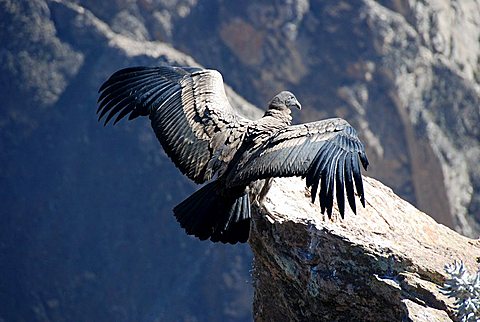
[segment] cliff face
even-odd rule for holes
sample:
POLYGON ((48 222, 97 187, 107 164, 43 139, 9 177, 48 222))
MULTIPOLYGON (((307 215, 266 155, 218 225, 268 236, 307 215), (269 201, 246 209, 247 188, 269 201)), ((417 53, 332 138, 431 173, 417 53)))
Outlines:
POLYGON ((439 291, 446 278, 445 265, 462 259, 471 272, 476 272, 480 255, 480 241, 464 237, 434 220, 394 194, 390 189, 374 179, 365 178, 366 208, 360 208, 356 217, 350 210, 343 221, 335 208, 333 221, 321 216, 319 206, 311 204, 302 179, 276 179, 263 207, 256 207, 255 221, 250 242, 254 255, 254 284, 255 288, 254 311, 256 321, 449 321, 454 318, 452 301, 439 291))
MULTIPOLYGON (((125 66, 169 64, 207 66, 221 70, 227 83, 245 98, 261 107, 279 90, 288 89, 294 92, 305 108, 293 117, 299 122, 335 116, 344 117, 355 126, 366 143, 372 166, 369 174, 383 181, 399 194, 441 222, 467 235, 477 235, 480 210, 479 137, 479 7, 475 1, 431 1, 423 4, 409 1, 286 1, 234 1, 158 0, 117 0, 113 2, 89 0, 0 0, 0 98, 4 115, 0 123, 0 193, 3 201, 0 234, 0 261, 7 264, 0 267, 0 320, 77 320, 85 318, 104 320, 251 320, 252 289, 249 276, 251 253, 246 245, 228 246, 202 243, 187 237, 171 215, 171 208, 196 188, 176 170, 160 149, 146 119, 107 128, 100 127, 94 114, 97 88, 114 71, 125 66)), ((252 118, 261 113, 229 89, 231 102, 252 118)))

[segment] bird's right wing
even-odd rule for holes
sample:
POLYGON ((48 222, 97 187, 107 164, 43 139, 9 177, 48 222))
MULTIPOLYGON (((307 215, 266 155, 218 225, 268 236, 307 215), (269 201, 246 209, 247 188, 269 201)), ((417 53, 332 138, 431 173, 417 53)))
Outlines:
POLYGON ((243 138, 247 125, 250 121, 238 115, 231 106, 226 96, 221 74, 217 71, 198 68, 161 66, 163 67, 139 67, 127 68, 116 72, 101 86, 98 111, 100 119, 106 115, 105 125, 116 115, 115 123, 127 115, 132 119, 141 115, 150 116, 152 126, 158 139, 168 155, 179 169, 191 179, 198 183, 202 183, 210 179, 230 161, 243 138))
POLYGON ((242 185, 260 179, 275 177, 281 177, 298 176, 305 177, 307 186, 312 188, 312 202, 314 202, 320 184, 319 196, 322 213, 326 210, 331 216, 333 204, 334 184, 336 188, 337 203, 342 217, 344 213, 344 189, 346 190, 347 198, 352 210, 356 211, 354 195, 354 183, 361 202, 365 206, 364 194, 361 175, 360 162, 366 170, 368 163, 363 144, 356 135, 356 131, 343 119, 336 118, 321 121, 289 126, 282 130, 278 131, 258 144, 252 149, 245 151, 242 159, 238 162, 236 171, 231 171, 227 180, 231 186, 242 185))

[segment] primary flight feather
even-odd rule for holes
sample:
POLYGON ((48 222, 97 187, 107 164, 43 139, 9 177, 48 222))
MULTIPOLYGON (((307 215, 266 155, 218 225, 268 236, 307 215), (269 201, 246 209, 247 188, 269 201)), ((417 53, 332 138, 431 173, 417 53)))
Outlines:
POLYGON ((158 67, 137 67, 122 69, 113 74, 100 88, 99 106, 97 111, 100 119, 105 119, 105 125, 115 117, 114 124, 126 116, 130 120, 140 116, 149 116, 152 128, 165 151, 182 173, 197 183, 208 183, 174 208, 174 214, 186 232, 203 240, 207 239, 226 243, 247 242, 251 223, 250 198, 261 201, 269 190, 272 177, 300 176, 306 178, 306 185, 311 188, 312 203, 318 194, 322 213, 332 214, 334 194, 335 193, 340 214, 344 216, 345 193, 351 209, 356 212, 354 189, 365 207, 360 164, 367 170, 368 163, 363 144, 358 138, 354 129, 344 119, 336 118, 291 126, 291 108, 302 108, 295 96, 287 91, 280 92, 270 101, 263 117, 255 121, 240 116, 230 104, 226 96, 222 77, 218 71, 199 68, 162 66, 158 67))

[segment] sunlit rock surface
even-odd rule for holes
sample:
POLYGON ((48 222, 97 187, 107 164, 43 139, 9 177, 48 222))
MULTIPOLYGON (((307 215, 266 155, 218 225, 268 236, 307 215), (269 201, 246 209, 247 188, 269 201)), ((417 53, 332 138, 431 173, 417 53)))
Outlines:
POLYGON ((467 238, 440 224, 393 193, 390 189, 372 178, 365 178, 366 208, 360 207, 356 216, 349 210, 342 221, 336 208, 332 221, 321 215, 319 206, 311 203, 303 179, 276 179, 263 207, 256 207, 255 223, 250 241, 254 254, 254 283, 255 287, 254 314, 256 321, 399 321, 449 321, 453 318, 452 301, 439 291, 446 277, 445 265, 461 259, 471 271, 476 271, 480 257, 480 241, 467 238))

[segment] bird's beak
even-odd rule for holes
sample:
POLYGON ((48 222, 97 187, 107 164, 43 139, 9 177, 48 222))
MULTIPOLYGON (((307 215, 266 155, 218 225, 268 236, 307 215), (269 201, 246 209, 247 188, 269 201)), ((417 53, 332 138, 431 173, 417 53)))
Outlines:
POLYGON ((301 105, 296 99, 293 103, 293 107, 294 106, 299 110, 301 110, 301 105))

